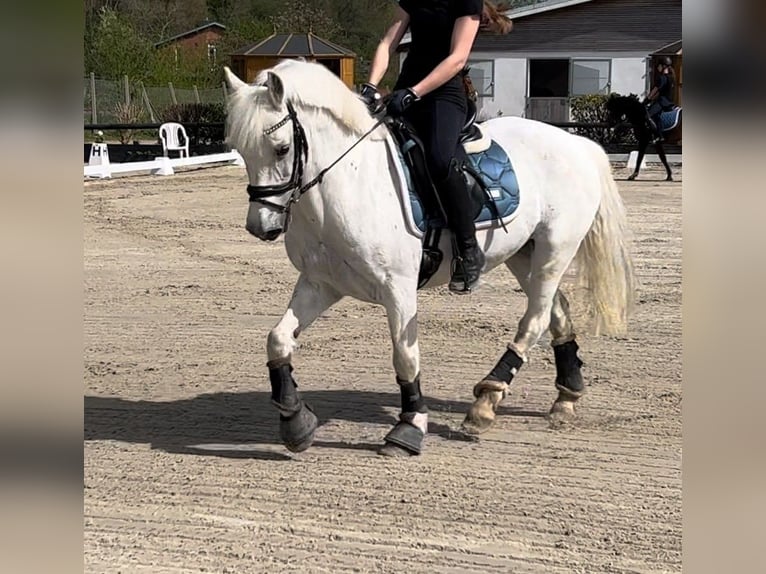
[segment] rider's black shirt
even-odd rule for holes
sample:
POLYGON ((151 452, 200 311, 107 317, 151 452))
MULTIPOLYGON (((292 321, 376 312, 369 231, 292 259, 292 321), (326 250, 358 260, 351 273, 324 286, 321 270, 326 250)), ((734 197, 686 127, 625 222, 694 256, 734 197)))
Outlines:
MULTIPOLYGON (((483 0, 399 0, 400 7, 410 15, 411 44, 396 86, 398 88, 412 87, 423 79, 447 57, 451 51, 453 29, 457 19, 464 16, 475 15, 480 16, 483 8, 483 0)), ((459 76, 455 76, 437 91, 462 90, 462 83, 459 76)))
POLYGON ((657 86, 658 90, 658 95, 657 100, 664 109, 674 105, 673 98, 674 100, 674 83, 672 77, 667 74, 659 74, 657 86))

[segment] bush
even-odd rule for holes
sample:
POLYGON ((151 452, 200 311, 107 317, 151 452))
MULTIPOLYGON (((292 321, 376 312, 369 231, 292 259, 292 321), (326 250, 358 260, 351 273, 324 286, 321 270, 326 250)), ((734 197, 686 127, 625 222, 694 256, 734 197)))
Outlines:
POLYGON ((177 122, 185 126, 191 145, 210 145, 223 144, 225 139, 225 131, 224 124, 226 117, 226 112, 224 104, 216 103, 192 103, 188 104, 174 104, 160 111, 158 115, 161 122, 177 122), (189 124, 213 123, 222 125, 215 127, 194 127, 189 124))
MULTIPOLYGON (((114 111, 114 115, 117 123, 124 124, 135 124, 140 123, 144 116, 143 107, 133 102, 129 104, 122 102, 116 105, 114 111)), ((131 129, 118 131, 119 135, 120 143, 127 144, 133 141, 135 131, 131 129)))
MULTIPOLYGON (((572 98, 571 105, 572 121, 584 123, 608 123, 608 113, 605 105, 609 95, 585 95, 572 98)), ((631 145, 637 143, 632 130, 629 126, 618 126, 614 128, 602 128, 598 127, 588 128, 575 128, 574 133, 591 139, 602 145, 618 144, 631 145)))

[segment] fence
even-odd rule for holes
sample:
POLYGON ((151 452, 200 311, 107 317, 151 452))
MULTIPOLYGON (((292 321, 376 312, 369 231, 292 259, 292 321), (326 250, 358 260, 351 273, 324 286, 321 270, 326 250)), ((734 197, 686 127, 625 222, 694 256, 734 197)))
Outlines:
POLYGON ((145 86, 140 82, 133 82, 126 76, 120 81, 98 79, 92 74, 84 80, 84 124, 157 122, 160 110, 174 104, 191 103, 224 103, 227 96, 225 84, 218 88, 177 88, 171 83, 163 87, 145 86))

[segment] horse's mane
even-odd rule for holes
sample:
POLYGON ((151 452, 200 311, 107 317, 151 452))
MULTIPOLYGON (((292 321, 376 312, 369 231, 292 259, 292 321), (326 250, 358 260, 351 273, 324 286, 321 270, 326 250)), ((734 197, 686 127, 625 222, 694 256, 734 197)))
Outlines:
POLYGON ((632 93, 628 95, 626 95, 615 93, 611 93, 607 101, 616 101, 620 103, 631 105, 635 105, 636 104, 641 105, 641 101, 638 95, 632 93))
POLYGON ((613 93, 607 98, 606 105, 607 109, 617 113, 634 113, 638 110, 643 110, 643 105, 639 97, 635 94, 623 95, 617 93, 613 93))
MULTIPOLYGON (((256 113, 260 106, 269 105, 269 95, 263 88, 267 82, 269 72, 276 74, 282 80, 285 100, 290 100, 297 109, 306 108, 329 115, 352 134, 358 138, 372 128, 375 122, 359 97, 325 66, 300 60, 283 60, 272 68, 259 72, 254 85, 241 88, 232 94, 229 103, 229 116, 228 121, 229 139, 241 146, 249 143, 268 126, 261 126, 256 113)), ((384 137, 382 131, 378 131, 370 136, 376 140, 384 137)))

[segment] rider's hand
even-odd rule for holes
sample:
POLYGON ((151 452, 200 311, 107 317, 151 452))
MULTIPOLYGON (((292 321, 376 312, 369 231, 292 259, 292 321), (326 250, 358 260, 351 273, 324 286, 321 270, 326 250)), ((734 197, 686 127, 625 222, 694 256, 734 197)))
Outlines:
POLYGON ((407 88, 405 89, 396 90, 392 95, 387 107, 387 111, 388 115, 395 118, 402 116, 405 110, 413 103, 419 100, 420 98, 412 88, 407 88))
POLYGON ((382 106, 382 97, 377 87, 370 83, 364 83, 360 92, 360 97, 366 104, 371 114, 375 114, 381 110, 382 106))

